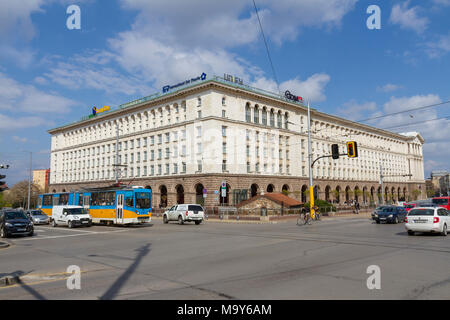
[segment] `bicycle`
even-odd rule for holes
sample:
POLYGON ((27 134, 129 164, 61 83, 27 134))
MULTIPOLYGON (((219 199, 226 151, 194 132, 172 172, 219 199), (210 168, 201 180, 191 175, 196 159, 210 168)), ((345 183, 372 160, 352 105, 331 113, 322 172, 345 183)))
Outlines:
POLYGON ((309 212, 303 211, 302 213, 301 211, 299 218, 297 220, 297 225, 301 226, 302 225, 311 224, 312 219, 309 212))

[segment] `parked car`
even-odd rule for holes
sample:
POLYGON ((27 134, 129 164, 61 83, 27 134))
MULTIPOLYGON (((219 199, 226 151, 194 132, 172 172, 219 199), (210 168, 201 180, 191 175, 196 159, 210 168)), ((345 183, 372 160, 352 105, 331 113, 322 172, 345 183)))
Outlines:
POLYGON ((408 214, 405 220, 405 227, 409 235, 413 235, 417 232, 423 232, 440 233, 444 236, 448 235, 447 234, 448 227, 450 224, 450 212, 443 208, 439 207, 423 207, 412 209, 408 214))
POLYGON ((383 205, 378 207, 371 213, 372 220, 376 220, 375 217, 375 215, 379 215, 377 214, 382 211, 383 208, 390 207, 387 205, 383 205))
POLYGON ((0 237, 4 238, 8 237, 12 235, 24 234, 29 236, 33 236, 34 232, 33 224, 27 216, 23 210, 13 210, 4 210, 0 212, 0 237))
POLYGON ((55 227, 58 225, 66 225, 70 228, 77 226, 81 226, 83 225, 91 227, 92 223, 92 218, 86 210, 82 206, 68 205, 57 205, 53 206, 52 213, 52 226, 55 227))
POLYGON ((404 206, 404 207, 408 213, 411 209, 412 209, 416 207, 416 203, 406 203, 404 206))
POLYGON ((403 222, 407 214, 407 210, 403 207, 395 206, 388 206, 386 207, 385 207, 374 215, 376 223, 378 224, 382 222, 391 223, 395 223, 403 222))
POLYGON ((49 218, 43 211, 39 210, 30 210, 25 212, 27 215, 33 223, 34 225, 43 224, 49 224, 49 218))
POLYGON ((179 204, 181 205, 176 205, 172 207, 168 210, 163 213, 163 222, 167 224, 170 221, 178 221, 179 224, 184 224, 184 222, 194 222, 198 225, 203 221, 204 217, 204 210, 202 206, 197 204, 179 204))

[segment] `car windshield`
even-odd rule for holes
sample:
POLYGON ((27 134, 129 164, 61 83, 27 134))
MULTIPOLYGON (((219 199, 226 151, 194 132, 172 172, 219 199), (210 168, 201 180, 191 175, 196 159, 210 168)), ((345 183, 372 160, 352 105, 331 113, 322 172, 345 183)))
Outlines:
POLYGON ((434 216, 434 210, 432 209, 413 209, 409 212, 408 216, 434 216))
POLYGON ((135 196, 136 204, 136 208, 141 209, 147 209, 151 207, 151 196, 150 192, 136 192, 135 196))
POLYGON ((379 210, 380 211, 384 209, 385 208, 387 208, 385 206, 381 206, 379 207, 378 207, 374 210, 379 210))
POLYGON ((19 219, 28 219, 28 218, 23 211, 10 211, 5 213, 6 220, 19 219))
POLYGON ((441 205, 448 205, 449 203, 449 199, 432 199, 432 203, 434 204, 441 205))
POLYGON ((394 208, 392 207, 386 207, 388 208, 384 208, 383 207, 382 212, 393 212, 394 210, 394 208))
POLYGON ((203 211, 203 208, 201 206, 197 205, 189 205, 188 207, 188 211, 203 211))
POLYGON ((87 213, 84 208, 67 208, 62 211, 68 215, 80 215, 87 214, 87 213))
POLYGON ((45 216, 45 214, 41 211, 32 211, 29 213, 33 216, 45 216))

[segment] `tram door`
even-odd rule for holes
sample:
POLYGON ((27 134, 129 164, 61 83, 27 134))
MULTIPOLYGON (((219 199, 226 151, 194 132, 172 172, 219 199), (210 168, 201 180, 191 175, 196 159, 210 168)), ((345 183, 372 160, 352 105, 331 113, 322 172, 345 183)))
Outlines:
POLYGON ((88 196, 83 196, 83 202, 82 204, 80 203, 79 205, 83 205, 84 209, 89 213, 90 199, 90 197, 88 196))
POLYGON ((116 223, 120 224, 123 223, 123 210, 124 194, 118 194, 117 197, 116 215, 116 223))

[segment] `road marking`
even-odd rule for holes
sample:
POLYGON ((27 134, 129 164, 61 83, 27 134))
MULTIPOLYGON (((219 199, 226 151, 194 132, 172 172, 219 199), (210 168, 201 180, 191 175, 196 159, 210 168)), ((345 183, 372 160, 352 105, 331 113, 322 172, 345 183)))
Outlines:
POLYGON ((88 234, 84 233, 67 235, 52 236, 36 237, 25 238, 21 239, 17 239, 16 241, 30 241, 34 240, 51 239, 62 238, 73 237, 90 235, 99 234, 104 234, 117 233, 129 231, 130 230, 116 230, 116 231, 96 232, 89 232, 88 234))
MULTIPOLYGON (((72 232, 78 232, 91 233, 95 233, 96 231, 79 230, 78 228, 74 229, 66 228, 59 228, 51 227, 53 228, 47 227, 42 227, 42 229, 45 229, 58 231, 60 230, 72 232)), ((38 230, 41 229, 40 227, 38 230)))

